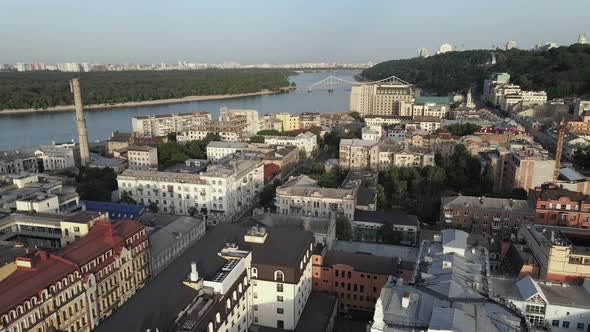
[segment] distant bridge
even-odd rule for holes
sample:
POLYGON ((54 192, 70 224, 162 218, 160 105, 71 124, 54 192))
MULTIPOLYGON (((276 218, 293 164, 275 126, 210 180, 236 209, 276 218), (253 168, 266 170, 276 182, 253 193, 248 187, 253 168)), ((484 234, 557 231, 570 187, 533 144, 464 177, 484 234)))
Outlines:
POLYGON ((392 76, 378 81, 360 82, 346 80, 338 77, 330 76, 322 80, 306 87, 310 93, 314 89, 326 89, 330 92, 334 92, 334 88, 348 87, 365 85, 376 84, 394 84, 413 85, 395 76, 392 76))

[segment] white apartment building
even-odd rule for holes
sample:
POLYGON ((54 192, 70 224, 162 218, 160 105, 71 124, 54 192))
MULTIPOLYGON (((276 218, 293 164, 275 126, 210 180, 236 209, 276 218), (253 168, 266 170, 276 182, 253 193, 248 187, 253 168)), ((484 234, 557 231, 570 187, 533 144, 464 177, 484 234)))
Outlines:
POLYGON ((586 331, 590 330, 590 279, 585 279, 582 285, 563 284, 544 281, 535 281, 528 275, 519 280, 511 278, 492 278, 492 288, 501 303, 510 303, 520 310, 530 324, 536 328, 547 329, 553 332, 586 331))
POLYGON ((152 137, 165 136, 171 133, 176 133, 186 131, 195 126, 200 125, 207 121, 211 121, 211 114, 208 112, 195 112, 191 113, 178 113, 132 117, 132 124, 133 132, 142 137, 152 137))
POLYGON ((427 116, 421 117, 415 117, 411 123, 406 124, 405 129, 408 131, 419 130, 431 133, 442 127, 442 122, 439 117, 427 116))
POLYGON ((326 188, 319 187, 316 181, 306 176, 301 176, 292 178, 282 185, 276 188, 276 194, 275 203, 278 214, 301 216, 320 217, 327 218, 342 214, 351 220, 353 219, 357 193, 356 189, 326 188))
POLYGON ((147 206, 155 204, 158 208, 158 212, 164 213, 188 215, 201 215, 206 218, 209 224, 215 224, 219 222, 232 221, 256 202, 258 193, 262 190, 264 182, 264 166, 261 161, 247 160, 230 160, 222 164, 216 164, 208 166, 207 171, 199 174, 133 170, 129 169, 117 176, 119 192, 126 192, 139 203, 147 206))
POLYGON ((389 125, 404 124, 410 122, 412 118, 411 114, 407 116, 379 116, 373 115, 365 117, 365 123, 369 126, 374 126, 381 125, 379 126, 389 125))
POLYGON ((227 156, 232 155, 243 150, 248 147, 248 143, 236 142, 210 141, 206 149, 207 156, 207 160, 214 161, 221 159, 227 156))
POLYGON ((129 146, 127 152, 127 156, 128 164, 130 169, 144 169, 142 170, 157 169, 158 167, 158 151, 156 147, 146 146, 129 146))
POLYGON ((190 131, 181 132, 177 133, 177 143, 184 144, 190 141, 197 140, 202 140, 206 138, 208 134, 218 134, 222 141, 233 142, 240 141, 240 134, 236 132, 226 131, 222 131, 218 132, 210 130, 188 130, 190 131))
POLYGON ((311 132, 305 132, 298 135, 294 137, 288 136, 264 136, 264 143, 274 145, 293 145, 298 147, 306 152, 307 157, 311 156, 312 152, 318 148, 316 135, 311 132))
POLYGON ((244 127, 245 134, 254 135, 263 128, 264 124, 264 119, 259 117, 259 114, 257 110, 234 109, 230 109, 224 106, 220 108, 220 112, 219 121, 230 121, 239 118, 245 119, 247 124, 245 128, 244 127))
POLYGON ((43 169, 46 171, 62 169, 73 167, 75 167, 74 151, 71 147, 47 145, 41 145, 34 153, 35 157, 43 162, 43 169))
POLYGON ((362 140, 377 140, 377 141, 381 140, 381 139, 383 135, 383 127, 381 126, 367 126, 362 128, 362 140))

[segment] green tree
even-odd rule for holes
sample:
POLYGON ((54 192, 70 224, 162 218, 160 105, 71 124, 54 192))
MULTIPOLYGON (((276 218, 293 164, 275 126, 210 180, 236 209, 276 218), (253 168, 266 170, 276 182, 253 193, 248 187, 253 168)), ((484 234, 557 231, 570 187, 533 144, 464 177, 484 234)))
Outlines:
POLYGON ((387 222, 381 227, 380 231, 380 235, 381 241, 382 241, 387 244, 396 245, 400 244, 401 239, 401 235, 399 231, 395 231, 392 222, 387 222))
POLYGON ((277 130, 273 129, 267 129, 265 130, 261 130, 257 132, 257 135, 260 136, 278 136, 282 134, 277 130))
POLYGON ((174 133, 168 133, 167 136, 169 142, 177 142, 177 135, 174 131, 174 133))
POLYGON ((365 122, 364 118, 360 116, 359 112, 355 111, 351 112, 350 111, 349 115, 356 120, 363 123, 365 122))
POLYGON ((481 127, 481 126, 475 124, 469 123, 457 123, 446 127, 445 130, 456 136, 462 136, 471 135, 476 131, 482 128, 481 127))
POLYGON ((586 169, 590 168, 590 145, 586 145, 584 146, 577 146, 574 153, 573 160, 574 165, 581 168, 586 169))
POLYGON ((131 197, 127 191, 123 190, 121 193, 119 203, 130 204, 136 205, 137 203, 137 201, 131 197))
POLYGON ((275 202, 276 188, 281 185, 281 181, 277 179, 275 179, 272 183, 265 186, 262 191, 259 197, 259 201, 261 206, 265 208, 275 209, 275 202))
POLYGON ((112 192, 117 189, 117 184, 116 175, 111 168, 105 168, 101 169, 95 168, 82 168, 76 179, 76 189, 81 199, 86 200, 110 202, 112 192))
POLYGON ((353 234, 353 232, 351 224, 349 220, 346 216, 342 215, 338 215, 336 218, 336 237, 338 240, 342 240, 347 241, 352 240, 353 234))
POLYGON ((299 158, 300 160, 304 160, 307 159, 307 155, 305 150, 304 149, 300 149, 299 152, 299 158))
POLYGON ((250 143, 264 143, 265 140, 263 136, 259 136, 258 135, 250 137, 249 142, 250 143))

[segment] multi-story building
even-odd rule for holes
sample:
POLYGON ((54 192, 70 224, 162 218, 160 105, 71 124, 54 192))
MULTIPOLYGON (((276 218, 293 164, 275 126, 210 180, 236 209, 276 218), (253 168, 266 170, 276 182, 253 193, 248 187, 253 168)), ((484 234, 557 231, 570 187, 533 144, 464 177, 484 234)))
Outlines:
POLYGON ((346 216, 349 220, 353 220, 356 201, 356 189, 347 189, 323 188, 318 186, 317 181, 313 180, 303 175, 298 177, 292 178, 280 186, 276 188, 276 193, 275 204, 277 208, 277 213, 288 215, 319 217, 334 217, 339 214, 346 216))
POLYGON ((128 164, 130 169, 142 169, 146 170, 158 168, 158 150, 156 147, 146 146, 128 146, 127 149, 127 156, 128 164))
POLYGON ((535 224, 554 225, 573 227, 590 228, 590 198, 583 194, 573 191, 565 189, 549 182, 531 190, 529 196, 534 205, 535 213, 534 220, 535 224))
POLYGON ((186 131, 177 133, 177 142, 182 144, 194 140, 202 140, 211 134, 218 135, 222 141, 238 141, 247 136, 245 129, 248 125, 246 119, 243 117, 239 117, 232 120, 226 121, 207 121, 200 125, 186 131))
POLYGON ((374 169, 377 167, 379 159, 379 141, 374 141, 355 139, 341 139, 340 141, 339 162, 341 168, 348 169, 353 169, 357 170, 368 169, 374 169))
POLYGON ((521 312, 532 327, 539 330, 549 330, 553 332, 567 332, 575 329, 579 331, 587 331, 590 320, 590 281, 586 279, 582 285, 565 284, 545 281, 536 281, 528 275, 519 280, 514 278, 492 278, 492 287, 501 303, 512 304, 521 312))
POLYGON ((356 120, 345 112, 343 113, 334 112, 336 113, 320 113, 320 122, 321 126, 325 126, 329 127, 349 125, 356 120))
POLYGON ((362 128, 362 140, 377 141, 381 140, 381 139, 383 135, 383 127, 381 126, 367 126, 362 128))
POLYGON ((294 137, 288 136, 264 136, 264 143, 272 145, 279 145, 283 146, 288 145, 292 145, 296 146, 301 150, 305 151, 307 156, 309 157, 313 154, 311 153, 318 148, 317 139, 316 135, 311 132, 307 131, 306 133, 301 133, 294 137))
POLYGON ((320 252, 316 251, 312 256, 313 264, 312 270, 313 274, 313 291, 334 294, 339 300, 341 313, 350 309, 368 311, 373 311, 377 299, 389 276, 402 277, 406 279, 410 278, 414 269, 414 263, 403 261, 395 257, 380 256, 369 253, 360 253, 335 250, 324 249, 320 252))
POLYGON ((434 134, 430 136, 430 146, 432 150, 435 154, 439 153, 445 158, 450 156, 454 153, 456 145, 460 142, 460 138, 448 133, 443 132, 436 135, 434 134))
POLYGON ((431 133, 442 127, 442 122, 440 118, 435 116, 418 116, 413 118, 413 120, 405 125, 407 131, 419 130, 431 133))
POLYGON ((365 123, 369 126, 381 126, 405 124, 411 122, 412 118, 411 116, 390 116, 374 115, 370 115, 365 117, 365 123))
POLYGON ((574 110, 574 115, 581 116, 586 111, 590 111, 590 100, 586 100, 576 99, 574 105, 575 109, 574 110))
POLYGON ((159 211, 164 213, 188 215, 200 215, 206 218, 209 223, 215 224, 222 221, 230 221, 234 219, 253 205, 264 184, 264 165, 262 161, 254 160, 232 160, 222 163, 210 165, 205 172, 199 174, 133 170, 126 170, 117 177, 119 190, 126 192, 138 202, 144 205, 156 205, 159 211))
POLYGON ((416 97, 413 105, 411 114, 400 114, 406 116, 419 117, 426 116, 431 117, 435 117, 440 119, 445 118, 450 109, 448 97, 416 97))
POLYGON ((290 131, 300 129, 300 117, 297 115, 293 115, 289 113, 277 113, 279 114, 275 114, 275 118, 282 121, 283 126, 283 131, 290 131))
POLYGON ((419 331, 528 331, 524 318, 520 313, 496 301, 491 287, 489 287, 490 279, 487 251, 466 245, 468 233, 457 230, 448 229, 442 231, 440 235, 435 235, 434 241, 423 241, 418 259, 419 265, 424 269, 417 269, 406 285, 402 279, 390 278, 381 291, 375 305, 375 311, 372 322, 366 330, 370 332, 419 331))
POLYGON ((590 135, 590 111, 583 111, 580 115, 581 120, 579 121, 571 121, 567 122, 567 126, 568 128, 571 132, 586 135, 590 135))
POLYGON ((30 153, 18 151, 0 152, 0 174, 12 174, 31 173, 37 172, 38 168, 38 162, 36 158, 33 153, 30 153))
POLYGON ((139 136, 148 137, 166 136, 170 133, 184 132, 195 126, 200 125, 207 121, 211 121, 211 114, 207 112, 195 112, 191 113, 179 113, 156 115, 141 116, 132 118, 132 124, 133 132, 139 136))
POLYGON ((464 196, 442 197, 440 217, 442 224, 448 227, 462 229, 479 234, 486 238, 506 239, 520 227, 523 222, 531 220, 534 213, 532 208, 528 201, 524 200, 519 200, 499 198, 464 196))
POLYGON ((34 152, 35 157, 40 161, 40 165, 42 165, 44 171, 58 170, 73 167, 75 167, 74 151, 73 148, 64 146, 42 145, 34 152))
POLYGON ((352 221, 353 235, 356 241, 378 242, 382 242, 381 233, 382 227, 390 223, 393 230, 399 235, 399 244, 413 246, 418 242, 418 235, 420 228, 420 222, 417 216, 408 214, 399 209, 395 209, 388 211, 368 211, 357 209, 354 212, 354 217, 352 221))
POLYGON ((508 84, 510 80, 510 75, 507 73, 493 73, 489 78, 484 80, 483 87, 483 93, 482 97, 485 102, 494 103, 495 99, 493 98, 494 88, 498 85, 508 84))
POLYGON ((64 247, 87 234, 97 221, 102 220, 107 218, 106 213, 92 212, 85 211, 66 215, 43 213, 28 213, 22 212, 11 214, 7 214, 0 217, 0 241, 11 241, 23 243, 31 247, 45 248, 50 249, 58 249, 64 247))
POLYGON ((590 252, 588 249, 588 245, 590 237, 590 230, 586 229, 543 225, 525 224, 520 227, 518 234, 518 238, 523 240, 529 251, 533 256, 539 269, 538 278, 549 281, 581 283, 582 279, 590 277, 590 252))
POLYGON ((245 119, 246 123, 244 130, 244 134, 251 135, 255 135, 258 131, 262 130, 262 126, 260 117, 257 110, 229 109, 226 107, 221 107, 220 110, 219 122, 226 122, 231 121, 237 119, 245 119))
POLYGON ((16 260, 16 270, 6 275, 0 282, 0 291, 3 295, 0 299, 0 331, 51 331, 51 328, 67 331, 89 331, 98 326, 101 321, 109 316, 145 285, 150 276, 149 261, 149 247, 145 229, 141 224, 130 220, 121 220, 114 222, 102 220, 97 222, 87 235, 60 251, 51 253, 40 250, 16 260))
POLYGON ((364 85, 352 87, 350 99, 350 111, 359 113, 363 117, 370 115, 393 116, 397 116, 405 114, 411 114, 412 106, 415 95, 415 91, 413 86, 405 84, 373 84, 371 85, 364 85))
POLYGON ((207 159, 211 161, 215 161, 242 151, 248 147, 248 143, 236 142, 210 141, 206 148, 207 155, 207 159))
POLYGON ((321 120, 320 113, 315 113, 306 112, 299 114, 299 117, 300 129, 309 129, 313 127, 321 127, 321 120))

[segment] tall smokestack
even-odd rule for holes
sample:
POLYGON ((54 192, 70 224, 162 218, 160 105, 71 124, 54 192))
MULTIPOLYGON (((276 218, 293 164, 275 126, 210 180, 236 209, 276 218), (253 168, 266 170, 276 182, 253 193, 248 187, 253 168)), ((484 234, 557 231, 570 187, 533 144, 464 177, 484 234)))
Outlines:
POLYGON ((82 100, 79 79, 73 78, 71 82, 74 98, 76 115, 76 121, 79 140, 81 166, 84 167, 88 166, 90 160, 87 129, 85 117, 84 116, 82 100))

